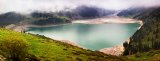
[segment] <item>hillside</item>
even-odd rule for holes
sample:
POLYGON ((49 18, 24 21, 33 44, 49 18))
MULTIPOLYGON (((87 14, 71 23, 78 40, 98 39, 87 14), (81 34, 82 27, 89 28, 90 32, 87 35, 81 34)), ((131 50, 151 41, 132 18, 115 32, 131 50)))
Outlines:
MULTIPOLYGON (((21 38, 25 40, 26 42, 30 44, 29 54, 30 54, 29 58, 27 58, 31 60, 29 61, 145 61, 143 60, 148 61, 156 61, 160 60, 159 57, 160 59, 160 50, 155 50, 143 53, 141 53, 125 56, 118 56, 120 57, 115 56, 107 55, 97 51, 93 51, 84 49, 68 44, 55 40, 48 38, 47 38, 43 36, 30 34, 17 32, 11 30, 3 29, 5 28, 0 28, 0 44, 2 40, 7 39, 12 40, 10 39, 15 37, 17 38, 21 38)), ((0 49, 0 61, 1 59, 1 55, 3 55, 3 52, 1 52, 1 47, 0 49)), ((8 46, 10 45, 8 44, 7 44, 8 46)))
POLYGON ((143 13, 136 16, 134 18, 138 19, 143 20, 144 24, 141 28, 142 29, 140 29, 130 38, 130 42, 129 43, 125 42, 127 43, 124 43, 125 50, 124 55, 129 55, 142 52, 147 52, 151 50, 159 50, 160 48, 160 8, 153 8, 152 10, 144 11, 143 13))
POLYGON ((81 5, 83 6, 79 6, 73 9, 67 10, 68 9, 55 12, 52 12, 38 11, 31 12, 27 14, 24 14, 16 12, 8 12, 1 14, 0 15, 0 26, 4 26, 12 24, 17 24, 15 25, 19 24, 17 25, 21 24, 36 25, 40 26, 49 25, 54 25, 58 24, 71 23, 72 20, 83 19, 88 19, 99 18, 104 16, 108 16, 115 13, 115 11, 108 10, 101 8, 93 6, 89 6, 81 5))
POLYGON ((67 23, 71 23, 71 19, 67 17, 63 16, 61 16, 53 14, 42 12, 33 12, 29 14, 24 14, 13 12, 7 12, 9 13, 0 14, 0 26, 6 26, 12 24, 19 25, 19 24, 23 25, 21 24, 25 25, 23 24, 28 25, 37 25, 41 26, 46 25, 51 25, 60 24, 67 23))
MULTIPOLYGON (((31 16, 29 20, 30 20, 30 23, 29 24, 37 25, 41 26, 46 25, 54 25, 58 24, 71 23, 71 19, 65 16, 60 16, 53 13, 39 12, 34 12, 29 15, 31 16)), ((28 20, 27 22, 29 22, 28 20)))
POLYGON ((130 55, 124 56, 127 58, 131 61, 159 61, 160 59, 160 50, 150 50, 152 51, 138 53, 130 55))
POLYGON ((26 18, 24 16, 18 13, 12 12, 7 12, 9 13, 0 14, 0 26, 5 26, 11 24, 16 24, 24 20, 26 18))
POLYGON ((59 12, 56 13, 61 16, 65 16, 75 20, 79 19, 77 20, 84 19, 88 19, 99 18, 104 16, 108 16, 113 14, 116 12, 112 10, 109 10, 102 8, 94 6, 90 6, 82 5, 83 6, 79 6, 74 9, 67 11, 64 10, 63 12, 63 10, 59 12))
POLYGON ((148 11, 153 9, 151 8, 146 8, 142 7, 139 7, 135 8, 130 8, 120 11, 117 15, 117 16, 124 17, 130 17, 131 18, 136 16, 144 12, 144 11, 148 11))
MULTIPOLYGON (((25 39, 31 46, 29 54, 33 55, 33 57, 30 57, 35 60, 35 59, 39 61, 39 60, 42 61, 100 61, 98 60, 103 61, 124 61, 124 58, 120 57, 113 56, 109 55, 106 55, 102 53, 95 51, 87 50, 74 46, 61 42, 47 38, 43 36, 29 34, 21 33, 5 29, 1 28, 0 29, 0 43, 1 41, 1 40, 6 38, 7 36, 10 40, 11 37, 17 37, 25 39)), ((1 51, 0 53, 3 54, 1 51)))

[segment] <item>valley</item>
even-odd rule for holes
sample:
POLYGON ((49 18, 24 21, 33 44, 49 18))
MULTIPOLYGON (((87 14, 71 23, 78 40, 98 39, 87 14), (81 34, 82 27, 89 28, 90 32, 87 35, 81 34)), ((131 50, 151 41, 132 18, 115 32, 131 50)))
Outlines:
MULTIPOLYGON (((93 1, 92 0, 92 4, 90 3, 79 5, 74 4, 73 3, 74 7, 70 6, 61 7, 61 10, 57 10, 59 6, 53 7, 47 10, 39 10, 39 9, 27 12, 21 12, 12 10, 4 13, 0 13, 0 61, 159 61, 160 59, 160 6, 144 6, 134 5, 131 7, 115 7, 118 8, 114 10, 110 8, 105 6, 100 6, 101 4, 96 5, 92 5, 93 1), (55 11, 51 10, 55 9, 55 11)), ((47 6, 43 8, 51 7, 46 5, 47 6)), ((112 8, 114 7, 114 5, 109 7, 112 8)), ((56 2, 61 2, 60 0, 56 2)), ((11 8, 10 6, 7 10, 11 8)), ((51 1, 49 2, 56 3, 51 1)), ((62 5, 64 4, 59 4, 62 5)))

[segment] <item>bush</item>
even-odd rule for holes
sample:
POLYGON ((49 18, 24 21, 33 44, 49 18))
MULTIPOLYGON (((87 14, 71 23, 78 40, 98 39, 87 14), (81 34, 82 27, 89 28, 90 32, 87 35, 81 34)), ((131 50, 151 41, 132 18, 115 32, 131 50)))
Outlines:
POLYGON ((17 36, 19 35, 8 35, 6 36, 0 36, 0 54, 4 56, 6 58, 8 59, 6 60, 17 61, 26 61, 26 60, 29 55, 28 52, 29 54, 29 43, 28 45, 27 41, 24 41, 26 40, 22 37, 17 36))

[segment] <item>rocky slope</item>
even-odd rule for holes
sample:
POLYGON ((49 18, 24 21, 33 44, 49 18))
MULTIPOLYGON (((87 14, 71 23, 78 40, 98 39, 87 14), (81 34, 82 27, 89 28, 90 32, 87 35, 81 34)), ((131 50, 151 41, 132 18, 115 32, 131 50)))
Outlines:
POLYGON ((123 44, 125 48, 125 50, 124 55, 128 55, 137 53, 142 52, 146 52, 152 50, 159 50, 160 48, 160 7, 156 8, 158 7, 154 8, 151 8, 153 9, 145 11, 144 12, 134 17, 136 19, 138 19, 143 20, 144 24, 137 32, 136 30, 136 33, 130 38, 130 42, 128 42, 130 43, 126 42, 123 44))

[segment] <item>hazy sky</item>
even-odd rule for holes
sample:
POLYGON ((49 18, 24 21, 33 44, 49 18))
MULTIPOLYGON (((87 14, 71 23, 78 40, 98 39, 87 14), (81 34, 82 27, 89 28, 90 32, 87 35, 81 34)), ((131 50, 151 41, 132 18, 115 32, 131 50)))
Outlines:
POLYGON ((101 7, 103 8, 116 10, 125 9, 131 7, 137 7, 142 6, 147 7, 160 5, 160 0, 0 0, 0 13, 8 12, 11 11, 24 12, 28 12, 36 10, 45 11, 56 11, 64 9, 69 8, 71 9, 76 7, 80 5, 91 5, 101 7))

